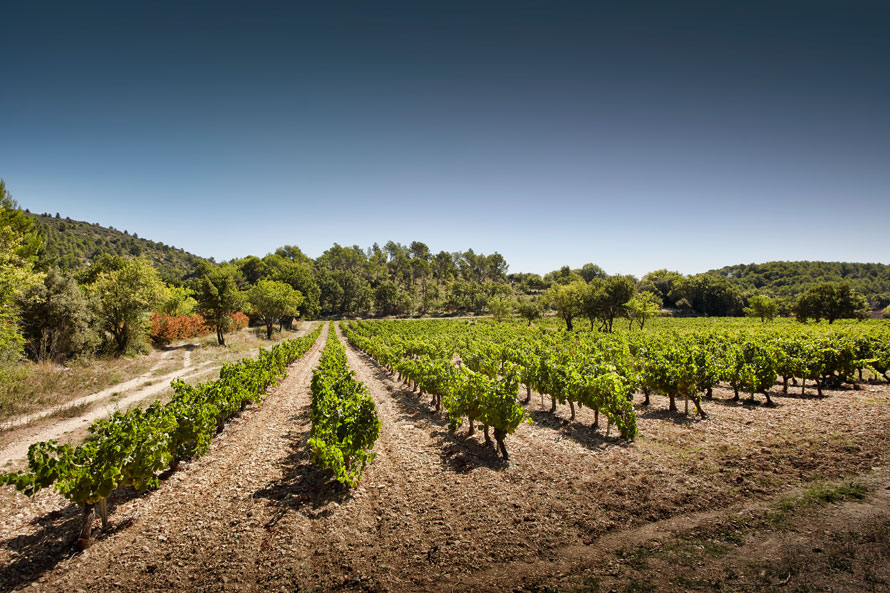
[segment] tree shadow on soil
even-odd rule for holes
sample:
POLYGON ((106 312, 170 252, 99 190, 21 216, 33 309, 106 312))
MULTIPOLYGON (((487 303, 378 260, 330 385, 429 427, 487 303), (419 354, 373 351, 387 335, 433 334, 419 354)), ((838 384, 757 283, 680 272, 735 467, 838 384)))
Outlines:
MULTIPOLYGON (((481 430, 472 436, 468 435, 466 425, 464 425, 459 432, 452 432, 447 429, 439 429, 430 435, 436 439, 440 452, 440 457, 444 466, 454 472, 463 474, 471 471, 476 468, 484 467, 494 470, 502 470, 509 467, 509 461, 502 458, 495 449, 494 441, 489 445, 479 441, 481 430)), ((506 442, 509 453, 509 437, 506 442)))
MULTIPOLYGON (((0 567, 0 593, 6 593, 36 580, 62 562, 77 556, 81 552, 77 546, 82 521, 83 511, 78 504, 70 504, 61 509, 50 511, 31 520, 31 525, 38 525, 39 529, 34 533, 15 536, 0 542, 0 547, 13 551, 14 559, 8 564, 0 567)), ((111 494, 108 500, 109 529, 101 531, 94 522, 93 539, 100 540, 125 529, 133 524, 131 517, 116 517, 114 512, 119 506, 146 494, 130 488, 123 488, 111 494)))
POLYGON ((546 410, 527 410, 535 425, 552 429, 557 431, 564 437, 572 440, 590 450, 602 450, 612 446, 626 447, 629 442, 620 438, 616 430, 612 432, 613 436, 605 437, 605 426, 597 427, 579 422, 561 418, 546 410))
MULTIPOLYGON (((308 431, 291 432, 287 437, 290 441, 290 453, 279 465, 282 471, 283 477, 254 492, 252 497, 266 499, 279 510, 266 527, 272 527, 289 512, 299 512, 312 519, 330 516, 334 511, 330 503, 341 503, 352 497, 350 488, 336 480, 332 471, 327 468, 321 468, 312 462, 307 441, 309 437, 308 431)), ((300 414, 305 418, 295 418, 291 420, 304 420, 309 411, 300 414)))

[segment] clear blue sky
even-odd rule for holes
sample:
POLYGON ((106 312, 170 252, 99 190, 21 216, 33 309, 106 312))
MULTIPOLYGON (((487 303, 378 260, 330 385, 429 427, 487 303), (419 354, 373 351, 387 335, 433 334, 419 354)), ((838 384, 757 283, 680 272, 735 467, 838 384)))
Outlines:
POLYGON ((562 265, 595 262, 610 272, 641 274, 662 266, 688 273, 738 263, 788 258, 890 262, 890 7, 884 2, 818 0, 755 2, 485 2, 225 2, 5 3, 0 12, 0 176, 23 207, 108 225, 221 260, 295 244, 314 257, 335 242, 347 245, 422 240, 434 250, 500 251, 514 271, 546 272, 562 265))

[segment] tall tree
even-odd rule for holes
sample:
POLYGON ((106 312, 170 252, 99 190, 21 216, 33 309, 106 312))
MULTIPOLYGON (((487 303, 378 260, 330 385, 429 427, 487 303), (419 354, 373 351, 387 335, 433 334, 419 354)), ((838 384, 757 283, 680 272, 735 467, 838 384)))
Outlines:
POLYGON ((545 295, 546 301, 557 311, 557 315, 565 321, 566 325, 567 331, 573 331, 573 319, 582 314, 582 310, 584 294, 587 289, 587 285, 582 281, 569 284, 555 284, 549 289, 545 295))
POLYGON ((23 291, 39 283, 42 277, 33 270, 42 244, 33 229, 33 221, 22 213, 18 206, 6 190, 5 183, 0 179, 0 361, 14 360, 21 356, 24 339, 17 324, 18 310, 16 301, 23 291))
POLYGON ((267 279, 263 279, 247 290, 246 297, 252 312, 261 318, 266 327, 267 339, 271 339, 275 323, 286 317, 293 317, 299 314, 299 306, 302 300, 302 295, 286 283, 267 279))
POLYGON ((848 282, 824 282, 810 289, 800 296, 795 306, 794 312, 797 319, 804 322, 810 319, 818 320, 825 319, 831 324, 834 320, 844 318, 859 318, 866 317, 869 312, 868 303, 864 296, 853 290, 848 282))
POLYGON ((216 330, 218 344, 223 347, 225 343, 224 333, 232 326, 232 315, 240 311, 244 304, 244 296, 239 287, 241 278, 237 270, 231 265, 224 265, 206 269, 201 277, 197 280, 195 288, 199 311, 207 323, 216 330))
POLYGON ((146 259, 127 259, 116 255, 93 265, 94 270, 90 275, 93 279, 85 288, 93 300, 96 316, 103 328, 113 337, 116 354, 123 354, 132 348, 143 349, 145 345, 144 337, 148 318, 152 310, 163 302, 166 296, 166 288, 156 270, 146 259))
POLYGON ((27 341, 27 349, 31 357, 39 361, 64 359, 80 354, 89 354, 97 345, 97 337, 91 328, 92 316, 87 299, 74 279, 55 268, 51 268, 40 283, 26 289, 20 299, 21 321, 24 335, 27 341))

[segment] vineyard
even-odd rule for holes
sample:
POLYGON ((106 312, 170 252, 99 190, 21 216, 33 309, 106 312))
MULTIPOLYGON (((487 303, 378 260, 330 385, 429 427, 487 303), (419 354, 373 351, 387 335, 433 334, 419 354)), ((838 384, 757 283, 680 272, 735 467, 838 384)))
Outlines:
POLYGON ((83 509, 83 521, 78 544, 85 550, 92 542, 92 529, 95 507, 98 506, 104 529, 108 526, 106 499, 117 489, 128 486, 141 490, 158 487, 158 474, 165 469, 175 470, 180 461, 204 455, 215 433, 221 430, 227 420, 251 403, 260 403, 266 394, 266 390, 284 375, 288 365, 303 355, 316 341, 321 331, 320 327, 307 337, 294 339, 262 351, 256 360, 248 359, 223 366, 218 379, 192 386, 180 380, 173 381, 174 395, 167 404, 153 404, 145 409, 137 408, 125 413, 115 413, 110 419, 96 421, 89 429, 91 438, 76 447, 51 441, 31 444, 28 453, 28 471, 0 475, 0 485, 11 484, 29 496, 51 486, 60 494, 83 509))
MULTIPOLYGON (((642 330, 565 332, 563 324, 549 318, 534 324, 485 320, 352 321, 321 325, 311 336, 285 342, 251 360, 224 367, 218 380, 193 386, 177 381, 171 401, 116 415, 91 427, 89 439, 78 447, 38 442, 29 451, 29 470, 1 478, 33 499, 33 508, 19 494, 3 499, 3 513, 23 513, 2 532, 0 592, 31 583, 43 590, 225 589, 386 591, 629 590, 636 580, 665 579, 655 590, 715 590, 712 581, 731 591, 807 584, 806 568, 773 573, 775 563, 789 562, 782 533, 796 537, 822 524, 813 566, 830 561, 831 542, 853 528, 867 534, 890 524, 887 513, 890 407, 890 326, 882 321, 812 325, 781 321, 767 324, 741 320, 659 320, 642 330), (68 566, 69 545, 50 533, 78 534, 82 547, 90 542, 95 509, 106 525, 86 556, 68 566), (833 500, 857 500, 855 509, 788 504, 802 492, 833 500), (245 406, 263 401, 276 385, 273 400, 244 414, 245 406), (714 550, 737 550, 739 558, 715 555, 714 550)), ((857 543, 857 582, 886 580, 886 563, 871 560, 883 539, 857 543)))

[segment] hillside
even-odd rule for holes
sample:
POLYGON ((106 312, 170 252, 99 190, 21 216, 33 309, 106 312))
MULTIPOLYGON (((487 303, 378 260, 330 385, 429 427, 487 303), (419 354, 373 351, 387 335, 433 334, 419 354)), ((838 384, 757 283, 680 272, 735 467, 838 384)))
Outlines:
POLYGON ((105 254, 143 257, 151 261, 164 279, 168 281, 180 280, 192 273, 198 263, 205 259, 180 249, 158 242, 138 237, 138 235, 95 224, 42 214, 30 213, 37 223, 41 236, 46 240, 46 253, 49 260, 58 264, 62 269, 75 270, 82 269, 105 254))
POLYGON ((793 297, 818 283, 828 281, 846 281, 855 289, 865 295, 874 305, 883 307, 890 303, 890 265, 877 263, 861 263, 806 261, 777 261, 758 264, 740 264, 721 268, 708 272, 726 277, 746 295, 753 294, 765 294, 775 297, 793 297))

